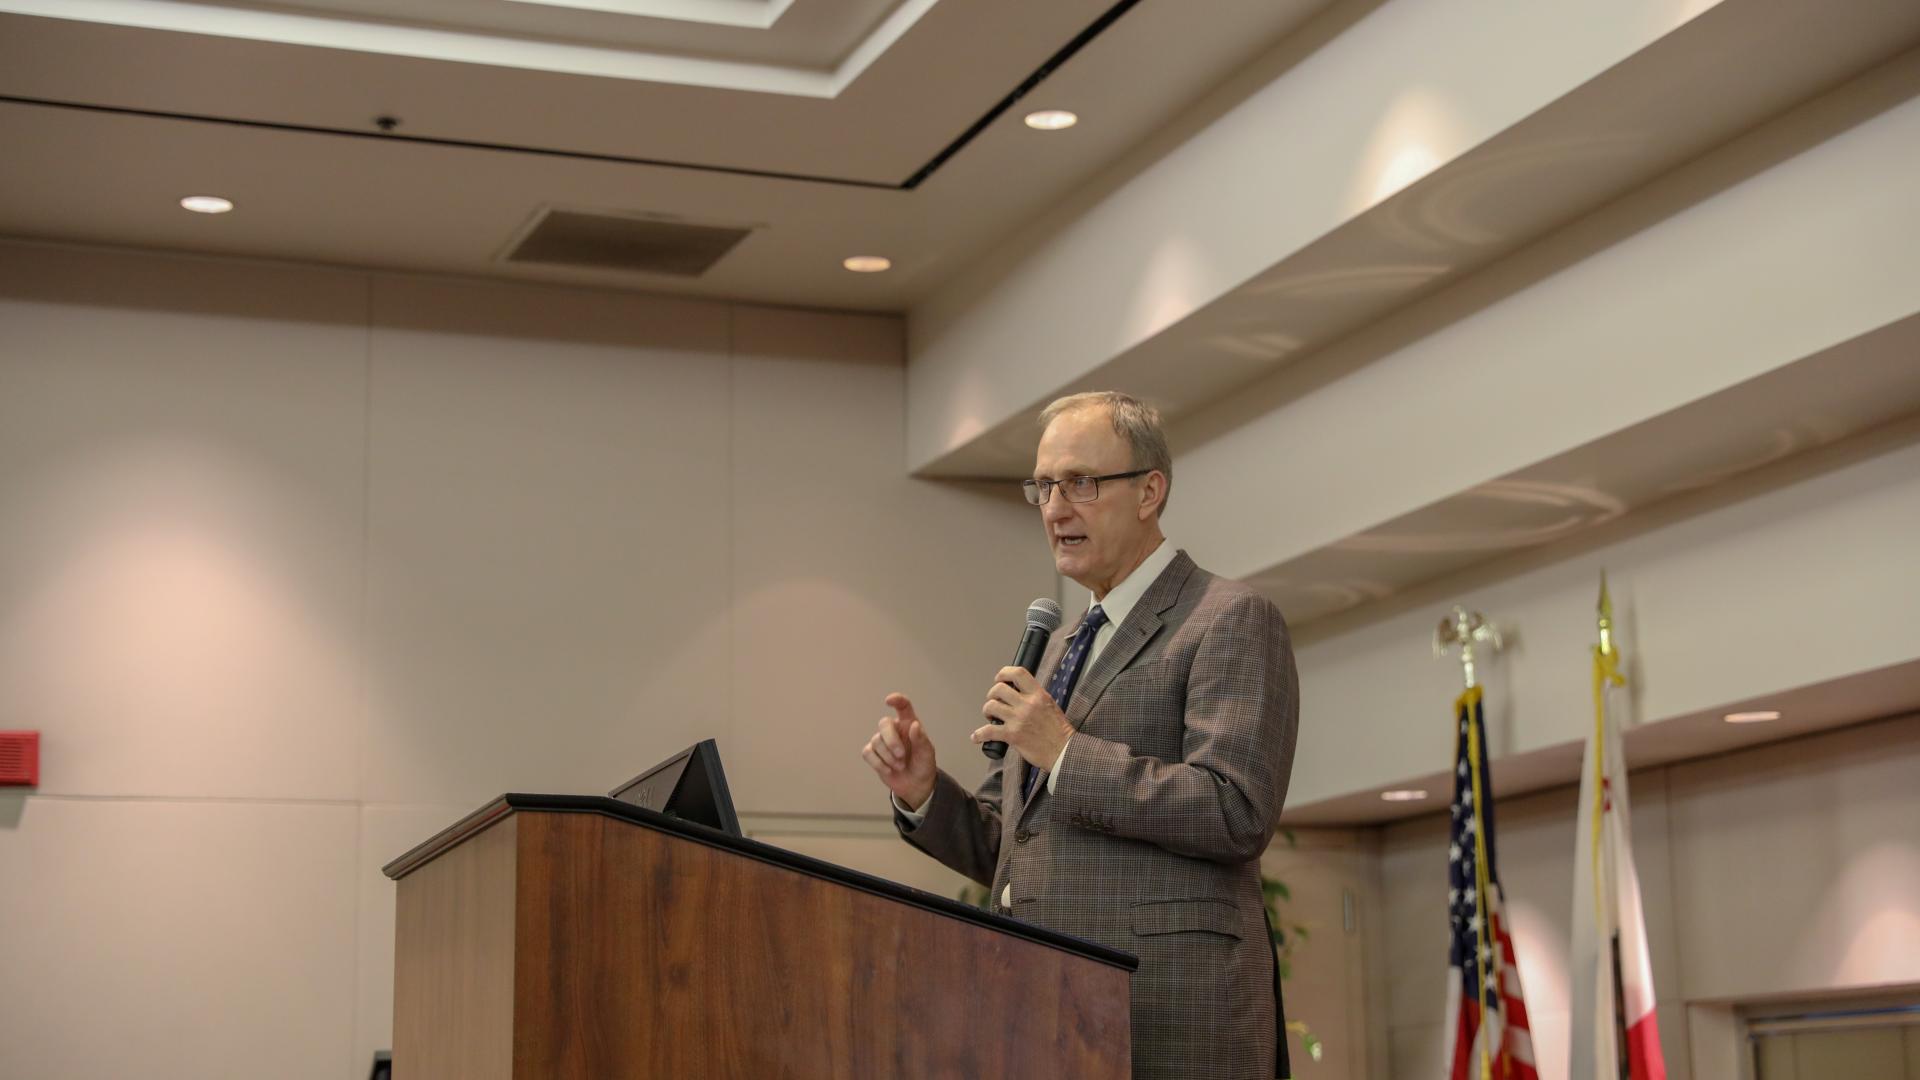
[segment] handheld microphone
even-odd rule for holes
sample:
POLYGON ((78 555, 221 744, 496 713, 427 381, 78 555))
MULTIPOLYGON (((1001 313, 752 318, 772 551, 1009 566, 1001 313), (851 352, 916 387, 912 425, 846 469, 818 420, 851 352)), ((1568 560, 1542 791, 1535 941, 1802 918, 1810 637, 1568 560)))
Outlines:
MULTIPOLYGON (((1056 601, 1045 597, 1034 600, 1026 612, 1027 624, 1012 664, 1035 674, 1054 631, 1058 629, 1062 621, 1062 609, 1056 601)), ((1008 745, 1001 741, 989 741, 982 744, 982 751, 988 758, 996 760, 1003 758, 1008 745)))

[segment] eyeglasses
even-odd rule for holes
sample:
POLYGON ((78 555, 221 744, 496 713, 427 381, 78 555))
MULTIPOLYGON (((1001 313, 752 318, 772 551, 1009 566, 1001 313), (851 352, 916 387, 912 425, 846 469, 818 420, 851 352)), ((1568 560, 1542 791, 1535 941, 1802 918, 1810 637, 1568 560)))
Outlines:
POLYGON ((1097 476, 1073 476, 1061 480, 1031 479, 1021 482, 1027 502, 1040 507, 1048 502, 1054 488, 1059 487, 1067 501, 1077 503, 1088 503, 1098 498, 1100 481, 1129 479, 1149 474, 1153 469, 1138 469, 1133 471, 1097 476))

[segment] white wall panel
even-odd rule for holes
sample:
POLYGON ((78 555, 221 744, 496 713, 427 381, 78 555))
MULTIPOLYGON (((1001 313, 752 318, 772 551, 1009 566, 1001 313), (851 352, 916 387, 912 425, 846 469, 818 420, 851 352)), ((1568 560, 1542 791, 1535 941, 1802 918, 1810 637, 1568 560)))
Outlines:
POLYGON ((784 832, 771 823, 767 829, 755 829, 750 834, 757 840, 949 898, 957 898, 969 881, 902 841, 890 828, 850 829, 846 832, 804 831, 784 832))
POLYGON ((374 304, 368 587, 373 665, 364 797, 371 802, 478 802, 504 790, 601 791, 703 735, 727 733, 727 609, 711 599, 726 586, 728 519, 726 310, 718 304, 380 276, 374 304))
POLYGON ((331 1080, 352 1074, 348 1058, 354 1008, 355 808, 344 804, 30 798, 12 822, 0 828, 0 987, 0 1075, 11 1077, 259 1077, 331 1080))
POLYGON ((0 726, 42 730, 43 793, 347 799, 355 796, 358 737, 359 563, 363 512, 366 288, 364 278, 331 271, 18 245, 0 246, 0 726))
POLYGON ((1920 727, 1920 718, 1909 717, 1672 768, 1676 889, 1686 900, 1674 921, 1687 997, 1707 999, 1920 983, 1920 727))
POLYGON ((909 694, 928 726, 943 766, 968 783, 984 775, 985 759, 968 740, 995 672, 1010 659, 1031 600, 1054 592, 1054 575, 1040 520, 1011 485, 958 486, 911 479, 898 467, 904 439, 899 324, 895 320, 741 308, 734 325, 732 565, 734 746, 727 756, 736 801, 745 809, 813 813, 885 813, 885 791, 859 756, 892 690, 909 694))

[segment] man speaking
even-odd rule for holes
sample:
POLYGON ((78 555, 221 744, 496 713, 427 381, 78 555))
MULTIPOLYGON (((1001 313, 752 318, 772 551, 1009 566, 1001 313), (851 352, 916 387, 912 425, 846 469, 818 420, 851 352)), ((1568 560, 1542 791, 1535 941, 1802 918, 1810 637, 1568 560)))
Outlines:
POLYGON ((997 912, 1138 955, 1131 1000, 1132 1058, 1135 1077, 1263 1078, 1286 1074, 1274 960, 1266 928, 1257 861, 1275 830, 1289 778, 1297 728, 1297 682, 1287 630, 1278 609, 1243 585, 1210 575, 1165 541, 1158 524, 1171 484, 1171 460, 1156 410, 1124 394, 1107 392, 1062 397, 1044 411, 1033 479, 1023 482, 1028 501, 1038 506, 1058 571, 1091 591, 1091 604, 1070 632, 1054 637, 1036 673, 1003 667, 988 690, 974 744, 1000 741, 1011 747, 972 794, 937 768, 933 746, 909 698, 896 693, 862 755, 892 793, 897 825, 907 842, 988 888, 997 912))

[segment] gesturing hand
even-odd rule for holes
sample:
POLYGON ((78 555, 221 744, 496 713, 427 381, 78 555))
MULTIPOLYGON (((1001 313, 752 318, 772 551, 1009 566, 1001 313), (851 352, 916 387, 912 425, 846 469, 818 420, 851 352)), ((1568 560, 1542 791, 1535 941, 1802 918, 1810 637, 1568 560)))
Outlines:
POLYGON ((1000 669, 981 712, 991 722, 972 733, 972 741, 977 744, 995 740, 1003 741, 1019 750, 1022 757, 1038 769, 1050 772, 1074 731, 1053 699, 1031 673, 1019 666, 1000 669))
POLYGON ((892 693, 885 700, 885 704, 896 712, 896 716, 884 716, 879 720, 877 732, 865 745, 861 755, 901 804, 913 810, 921 807, 933 793, 937 769, 934 748, 910 700, 904 694, 892 693))

